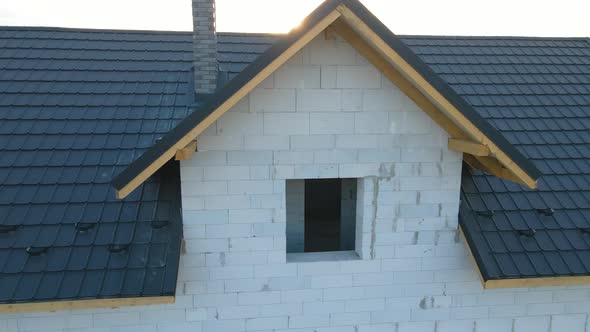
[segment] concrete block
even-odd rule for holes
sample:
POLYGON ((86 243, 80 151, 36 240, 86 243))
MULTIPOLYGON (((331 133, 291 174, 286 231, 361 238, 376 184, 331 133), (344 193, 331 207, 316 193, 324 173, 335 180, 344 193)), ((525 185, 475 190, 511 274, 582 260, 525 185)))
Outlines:
POLYGON ((228 193, 231 195, 239 195, 262 194, 273 194, 273 185, 272 181, 268 180, 237 180, 235 181, 228 181, 228 193))
POLYGON ((389 116, 388 112, 359 112, 355 114, 355 133, 360 134, 385 134, 389 132, 389 116))
POLYGON ((309 302, 303 304, 303 311, 305 315, 312 314, 328 314, 338 312, 345 312, 345 301, 325 301, 323 302, 309 302))
POLYGON ((240 150, 244 150, 244 136, 240 135, 228 136, 227 134, 222 136, 203 136, 199 137, 198 142, 198 152, 209 151, 217 151, 240 150))
POLYGON ((374 135, 336 135, 336 148, 343 149, 374 149, 378 147, 378 136, 374 135))
POLYGON ((354 113, 339 113, 327 112, 325 113, 313 113, 309 114, 310 118, 310 132, 312 135, 333 134, 354 134, 354 113))
POLYGON ((239 306, 222 306, 217 309, 217 312, 219 319, 226 320, 233 319, 250 318, 254 318, 258 316, 260 311, 258 306, 252 305, 241 305, 239 306))
POLYGON ((306 135, 310 133, 310 114, 306 113, 266 113, 264 116, 264 135, 306 135))
POLYGON ((217 135, 263 135, 263 115, 254 113, 240 113, 226 112, 217 122, 217 135))
POLYGON ((298 328, 316 328, 330 325, 330 315, 326 314, 312 314, 308 315, 289 316, 289 329, 298 328))
POLYGON ((434 332, 435 330, 435 322, 430 322, 427 321, 423 322, 400 322, 398 325, 398 332, 434 332))
POLYGON ((514 331, 523 332, 545 332, 549 331, 550 318, 548 317, 538 316, 540 317, 518 317, 514 319, 514 326, 513 324, 514 331))
POLYGON ((314 162, 314 153, 310 151, 275 151, 274 154, 273 163, 276 165, 286 164, 289 165, 310 164, 314 162))
POLYGON ((297 111, 304 112, 337 112, 342 110, 342 90, 338 89, 304 89, 300 90, 297 90, 297 111))
POLYGON ((231 331, 235 331, 237 332, 241 331, 245 331, 245 319, 235 319, 233 320, 209 320, 202 322, 202 331, 205 332, 231 331))
POLYGON ((309 48, 310 64, 329 65, 351 65, 355 64, 355 50, 347 43, 334 40, 329 41, 313 42, 309 48))
POLYGON ((277 317, 255 318, 247 319, 246 324, 246 330, 249 331, 273 330, 280 329, 288 327, 288 317, 277 317))
POLYGON ((346 89, 342 91, 342 110, 345 112, 357 112, 362 111, 363 107, 363 98, 362 91, 355 89, 346 89))
POLYGON ((243 305, 253 305, 270 304, 281 303, 281 292, 275 291, 267 291, 265 292, 243 292, 238 294, 238 304, 243 305))
POLYGON ((267 165, 272 163, 272 157, 273 159, 272 151, 230 151, 227 155, 228 164, 233 165, 267 165))
POLYGON ((320 150, 314 152, 314 162, 320 164, 325 164, 348 163, 354 163, 357 159, 357 152, 353 150, 320 150))
POLYGON ((321 84, 321 73, 320 66, 302 65, 285 65, 274 73, 274 88, 281 89, 289 88, 300 89, 313 89, 320 88, 321 84))
POLYGON ((336 86, 337 66, 331 65, 325 65, 321 66, 321 88, 324 89, 329 89, 336 88, 336 86))
POLYGON ((315 150, 330 149, 334 148, 335 144, 335 136, 331 135, 305 135, 303 136, 290 136, 290 141, 291 149, 296 150, 315 150))
POLYGON ((330 325, 335 326, 341 326, 363 324, 369 324, 371 320, 370 312, 347 312, 343 313, 334 313, 330 315, 330 325))
POLYGON ((246 136, 245 141, 244 150, 288 150, 290 147, 290 141, 289 136, 246 136))
POLYGON ((381 88, 381 73, 375 68, 371 66, 338 66, 337 73, 337 87, 347 89, 376 89, 381 88))
POLYGON ((250 110, 253 112, 291 112, 295 111, 296 100, 295 91, 294 89, 278 89, 255 89, 250 94, 250 110))

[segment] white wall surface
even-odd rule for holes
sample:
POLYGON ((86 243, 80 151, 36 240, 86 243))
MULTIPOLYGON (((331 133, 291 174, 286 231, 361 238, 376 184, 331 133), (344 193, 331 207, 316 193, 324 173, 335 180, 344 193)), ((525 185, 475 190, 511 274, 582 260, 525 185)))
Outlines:
POLYGON ((405 96, 344 41, 317 39, 199 137, 199 151, 192 160, 181 163, 186 253, 182 256, 176 304, 161 306, 77 311, 72 312, 0 315, 0 331, 178 332, 219 331, 373 332, 382 331, 411 332, 525 332, 586 331, 590 305, 590 287, 524 289, 483 291, 477 275, 456 232, 460 181, 461 155, 446 149, 447 135, 405 96), (352 260, 296 263, 286 263, 286 179, 329 178, 359 178, 357 249, 362 259, 352 260))

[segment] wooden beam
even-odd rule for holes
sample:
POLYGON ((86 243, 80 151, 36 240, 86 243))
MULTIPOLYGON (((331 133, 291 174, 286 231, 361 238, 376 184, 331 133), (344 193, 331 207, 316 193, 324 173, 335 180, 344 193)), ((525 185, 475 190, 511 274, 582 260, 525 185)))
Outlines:
POLYGON ((342 15, 338 10, 334 10, 305 33, 286 50, 231 96, 226 100, 214 111, 184 136, 126 185, 115 193, 117 198, 121 199, 125 197, 152 175, 169 160, 173 158, 178 150, 186 146, 213 123, 234 106, 257 86, 295 55, 299 51, 337 19, 342 15))
MULTIPOLYGON (((352 11, 343 4, 340 4, 337 9, 342 13, 342 18, 372 47, 379 51, 394 67, 442 111, 458 126, 467 134, 472 141, 479 142, 489 147, 491 154, 523 183, 530 188, 537 188, 537 181, 532 178, 492 141, 486 136, 453 105, 408 63, 393 49, 383 40, 352 11)), ((454 138, 462 138, 452 135, 450 135, 454 138)))
POLYGON ((479 169, 487 173, 503 179, 504 179, 526 186, 528 186, 514 175, 511 171, 507 169, 495 159, 488 157, 478 157, 467 154, 463 154, 463 159, 470 167, 474 168, 479 169))
POLYGON ((27 303, 5 304, 0 304, 0 314, 8 314, 30 312, 48 312, 70 310, 77 310, 101 308, 112 308, 132 306, 157 305, 160 304, 172 304, 176 301, 174 296, 163 296, 159 297, 120 298, 106 299, 80 300, 27 303))
POLYGON ((327 40, 334 40, 336 39, 336 35, 332 27, 333 26, 328 26, 324 31, 324 39, 327 40))
POLYGON ((195 140, 191 142, 185 147, 176 151, 175 160, 179 161, 184 160, 189 160, 192 156, 197 150, 197 141, 195 140))
POLYGON ((452 138, 448 140, 448 148, 455 151, 464 153, 469 154, 475 156, 489 156, 489 149, 484 145, 465 140, 455 139, 452 138))

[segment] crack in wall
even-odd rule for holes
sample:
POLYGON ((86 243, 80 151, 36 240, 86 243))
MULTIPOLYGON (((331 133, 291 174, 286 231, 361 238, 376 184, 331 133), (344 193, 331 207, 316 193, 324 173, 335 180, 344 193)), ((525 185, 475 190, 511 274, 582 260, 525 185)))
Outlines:
POLYGON ((372 205, 371 228, 371 233, 370 254, 370 258, 375 260, 375 253, 376 231, 376 223, 378 208, 379 184, 379 180, 376 176, 372 179, 373 185, 373 194, 372 205))

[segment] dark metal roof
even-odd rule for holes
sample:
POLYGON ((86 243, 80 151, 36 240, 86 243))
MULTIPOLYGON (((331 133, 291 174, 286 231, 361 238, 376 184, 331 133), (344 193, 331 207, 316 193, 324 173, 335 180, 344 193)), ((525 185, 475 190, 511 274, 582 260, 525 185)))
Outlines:
POLYGON ((140 156, 113 179, 112 184, 117 190, 121 190, 155 162, 194 128, 203 121, 221 105, 254 78, 258 73, 269 65, 305 34, 340 5, 344 4, 352 11, 421 75, 472 123, 516 163, 530 178, 537 179, 540 175, 539 170, 512 145, 473 108, 471 104, 460 96, 443 80, 397 36, 396 36, 366 8, 357 0, 328 0, 323 3, 305 19, 301 26, 280 38, 267 50, 261 56, 257 57, 229 82, 208 98, 157 143, 140 156))
POLYGON ((175 291, 181 232, 178 165, 170 164, 125 200, 117 200, 110 184, 113 175, 118 173, 187 115, 187 107, 190 94, 191 37, 185 34, 15 27, 1 27, 0 35, 0 303, 10 303, 105 298, 173 295, 175 291))
MULTIPOLYGON (((156 175, 123 201, 115 200, 110 179, 189 114, 190 97, 191 33, 174 33, 46 28, 0 28, 0 234, 0 303, 63 300, 70 299, 172 295, 175 287, 181 231, 177 183, 156 175)), ((479 172, 463 174, 460 221, 485 279, 590 274, 590 152, 590 44, 587 39, 475 37, 427 37, 403 36, 398 37, 525 156, 531 159, 544 174, 536 191, 479 172)), ((220 68, 230 78, 236 76, 280 37, 275 35, 219 34, 220 68)), ((170 164, 161 171, 170 179, 178 179, 177 165, 170 164)))

